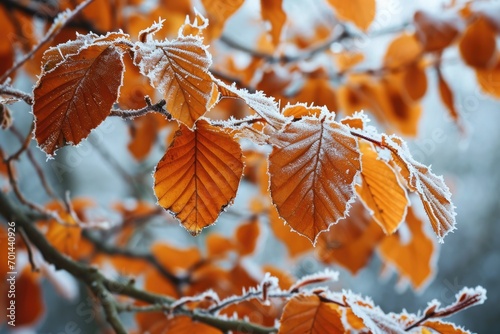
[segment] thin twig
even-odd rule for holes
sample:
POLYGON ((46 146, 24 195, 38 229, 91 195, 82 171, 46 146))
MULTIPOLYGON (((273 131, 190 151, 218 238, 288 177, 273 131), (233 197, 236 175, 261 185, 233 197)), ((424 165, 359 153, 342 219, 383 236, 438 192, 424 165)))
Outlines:
POLYGON ((33 47, 31 51, 26 54, 0 77, 0 82, 4 82, 6 78, 7 78, 18 69, 27 61, 43 46, 48 43, 65 27, 67 23, 71 20, 94 0, 86 0, 76 7, 73 11, 60 13, 55 19, 52 25, 48 31, 39 43, 33 47))
POLYGON ((31 246, 25 233, 23 229, 20 229, 20 235, 26 247, 28 255, 28 258, 33 272, 39 272, 39 269, 34 260, 33 252, 31 246))
MULTIPOLYGON (((46 193, 53 199, 57 199, 57 197, 49 184, 41 167, 38 163, 28 145, 25 150, 30 161, 35 170, 46 193)), ((32 124, 31 130, 25 140, 19 131, 13 124, 10 129, 18 139, 22 143, 27 140, 29 144, 29 139, 31 139, 31 135, 33 127, 32 124)))
POLYGON ((110 115, 111 116, 117 116, 126 119, 132 119, 136 117, 142 116, 150 112, 157 112, 166 116, 167 120, 172 118, 171 114, 166 111, 163 107, 166 105, 166 101, 162 99, 158 102, 156 104, 152 104, 150 98, 146 95, 145 100, 147 105, 143 108, 134 110, 130 110, 112 109, 110 115))
POLYGON ((148 262, 154 267, 168 280, 176 286, 179 286, 184 283, 187 283, 189 279, 188 277, 179 277, 172 273, 166 268, 162 265, 154 255, 150 253, 141 253, 133 250, 120 248, 109 244, 99 239, 87 231, 86 230, 81 234, 93 244, 98 251, 109 255, 120 255, 132 259, 139 259, 144 260, 148 262))
POLYGON ((33 105, 33 97, 30 95, 24 92, 14 88, 12 86, 5 84, 0 84, 0 95, 5 95, 14 97, 25 102, 29 105, 33 105))

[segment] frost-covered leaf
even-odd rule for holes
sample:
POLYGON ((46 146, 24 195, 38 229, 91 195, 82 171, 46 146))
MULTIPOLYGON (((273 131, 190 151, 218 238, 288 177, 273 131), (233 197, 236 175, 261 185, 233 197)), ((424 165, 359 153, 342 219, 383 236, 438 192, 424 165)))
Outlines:
POLYGON ((57 149, 69 143, 75 145, 79 143, 89 135, 92 129, 96 128, 110 113, 111 108, 117 99, 124 68, 122 60, 122 50, 108 43, 91 44, 87 47, 82 47, 78 53, 65 57, 63 61, 48 60, 51 69, 43 73, 34 90, 34 98, 33 113, 35 117, 35 136, 40 148, 51 156, 57 149))
POLYGON ((337 271, 333 271, 327 268, 322 272, 320 272, 304 276, 292 285, 289 290, 295 292, 302 288, 312 284, 316 284, 330 281, 331 282, 339 281, 338 280, 339 273, 337 271))
POLYGON ((151 85, 159 90, 167 102, 166 108, 169 113, 188 127, 192 128, 196 120, 211 108, 218 98, 217 87, 213 82, 208 70, 212 62, 210 55, 199 37, 191 36, 180 36, 174 40, 156 41, 151 38, 155 31, 161 29, 161 23, 151 27, 148 32, 142 31, 140 35, 145 35, 144 42, 136 42, 134 49, 134 64, 138 66, 141 72, 149 78, 151 85))
POLYGON ((422 323, 421 326, 429 328, 437 332, 437 333, 452 334, 470 334, 471 332, 455 325, 452 323, 447 322, 438 320, 430 320, 422 323))
POLYGON ((361 184, 356 185, 356 191, 366 208, 372 212, 375 220, 382 228, 386 234, 391 234, 396 230, 405 217, 408 204, 408 200, 406 192, 399 182, 393 169, 384 161, 379 158, 377 153, 371 144, 366 142, 360 142, 359 144, 362 156, 361 184))
POLYGON ((455 229, 456 216, 455 207, 451 201, 451 194, 442 177, 434 174, 430 168, 414 160, 405 143, 399 137, 382 135, 383 145, 391 150, 394 156, 393 160, 398 167, 410 190, 418 193, 429 218, 434 231, 441 243, 447 234, 455 229))
POLYGON ((305 117, 298 121, 290 123, 284 127, 283 131, 277 131, 271 135, 270 141, 274 148, 269 158, 270 189, 273 202, 276 206, 280 215, 294 230, 308 238, 311 242, 315 243, 318 234, 327 230, 330 226, 346 216, 351 202, 354 198, 353 182, 360 168, 360 155, 355 138, 350 135, 348 128, 334 120, 334 114, 324 109, 318 117, 305 117))
POLYGON ((387 315, 377 306, 375 306, 371 300, 362 298, 355 294, 349 292, 345 294, 344 299, 346 303, 350 308, 353 314, 357 317, 362 320, 367 329, 374 334, 403 334, 405 332, 397 322, 391 317, 387 315))
POLYGON ((407 278, 415 289, 420 289, 431 279, 435 271, 435 259, 436 246, 431 238, 425 232, 424 225, 422 221, 416 217, 410 206, 406 216, 406 225, 394 234, 383 239, 379 246, 379 254, 386 264, 390 264, 396 268, 402 278, 407 278))
POLYGON ((376 0, 353 0, 349 1, 335 0, 328 0, 329 4, 334 7, 335 10, 338 17, 341 19, 353 22, 356 26, 365 31, 368 29, 375 17, 376 9, 376 0))
POLYGON ((337 304, 322 302, 319 296, 315 295, 297 295, 288 301, 284 308, 280 321, 281 325, 278 332, 284 334, 305 334, 344 333, 344 328, 341 321, 341 311, 337 304))
POLYGON ((214 223, 222 210, 231 203, 236 194, 243 171, 242 153, 239 144, 229 135, 219 128, 212 126, 205 120, 199 120, 196 125, 195 129, 191 130, 182 124, 172 144, 158 164, 154 173, 155 183, 154 189, 160 205, 167 210, 172 212, 187 230, 194 235, 200 233, 202 229, 214 223))

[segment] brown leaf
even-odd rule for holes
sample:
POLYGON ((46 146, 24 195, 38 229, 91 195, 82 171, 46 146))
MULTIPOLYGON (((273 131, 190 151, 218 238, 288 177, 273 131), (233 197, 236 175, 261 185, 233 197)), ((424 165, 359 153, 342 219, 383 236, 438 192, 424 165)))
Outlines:
POLYGON ((35 136, 40 148, 52 156, 57 149, 69 143, 76 145, 88 136, 92 129, 96 128, 109 114, 112 106, 117 99, 123 72, 122 52, 116 47, 106 44, 96 44, 82 49, 79 53, 71 55, 47 72, 43 73, 34 90, 34 98, 33 113, 35 117, 35 136))
POLYGON ((453 120, 457 123, 459 120, 459 115, 455 107, 454 101, 453 98, 453 93, 450 88, 448 84, 444 78, 440 70, 437 71, 438 75, 438 79, 439 89, 440 96, 448 111, 453 120))
POLYGON ((384 66, 391 68, 397 68, 408 65, 417 61, 421 56, 423 51, 422 46, 416 38, 412 35, 404 33, 395 38, 390 44, 387 49, 384 58, 384 66))
POLYGON ((269 159, 270 187, 272 197, 281 217, 296 231, 305 236, 314 243, 318 235, 346 216, 349 206, 354 196, 353 185, 354 179, 360 168, 360 156, 355 138, 351 136, 347 127, 334 121, 334 114, 324 109, 318 117, 308 117, 286 125, 282 131, 271 134, 271 142, 274 147, 269 159))
POLYGON ((210 125, 207 121, 202 120, 196 123, 196 128, 192 131, 182 124, 174 140, 174 141, 158 164, 154 173, 155 183, 154 189, 160 205, 167 210, 172 212, 185 228, 194 235, 200 233, 202 229, 214 223, 222 210, 231 203, 236 194, 243 171, 242 154, 239 144, 229 135, 219 128, 210 125))
POLYGON ((340 333, 344 333, 344 328, 341 320, 342 312, 336 304, 330 303, 322 302, 318 296, 314 295, 297 295, 289 300, 285 306, 280 321, 281 325, 278 332, 280 334, 322 334, 327 333, 331 334, 340 333))
POLYGON ((43 300, 42 289, 39 280, 39 274, 31 271, 30 267, 26 267, 16 279, 16 287, 15 306, 16 310, 15 315, 15 322, 16 326, 24 326, 31 325, 37 321, 44 313, 45 307, 43 300))
POLYGON ((421 99, 425 94, 427 90, 427 78, 424 64, 420 63, 414 63, 407 67, 403 74, 404 78, 404 84, 405 90, 408 95, 412 101, 417 101, 421 99))
POLYGON ((330 230, 320 235, 316 249, 316 253, 319 260, 326 264, 339 264, 354 274, 358 272, 367 265, 371 258, 377 245, 384 236, 382 229, 372 218, 364 208, 360 201, 354 203, 349 216, 330 228, 330 230))
POLYGON ((480 69, 483 69, 491 67, 496 57, 496 35, 494 30, 487 20, 483 17, 479 17, 470 24, 460 40, 459 47, 460 52, 463 59, 467 65, 480 69))
POLYGON ((353 0, 349 1, 335 0, 328 0, 329 4, 334 7, 337 15, 340 19, 350 21, 356 25, 359 28, 365 31, 369 28, 375 17, 376 9, 376 0, 353 0))
POLYGON ((290 257, 296 257, 303 254, 311 251, 314 249, 310 242, 305 238, 298 234, 291 231, 289 226, 286 225, 284 220, 279 217, 276 207, 272 205, 269 209, 269 218, 272 230, 274 234, 277 239, 281 240, 287 249, 290 257))
POLYGON ((232 16, 241 6, 245 2, 242 0, 203 0, 201 1, 205 9, 210 23, 208 28, 211 39, 215 39, 220 36, 224 28, 224 26, 228 18, 232 16))
POLYGON ((421 326, 429 328, 438 333, 455 334, 470 334, 470 332, 454 325, 454 324, 440 320, 429 320, 422 323, 421 326))
POLYGON ((449 46, 454 41, 458 34, 458 17, 443 17, 443 15, 438 16, 434 14, 420 10, 414 13, 414 22, 416 30, 416 36, 422 45, 425 52, 433 52, 440 51, 449 46))
MULTIPOLYGON (((211 63, 211 58, 200 38, 192 36, 180 36, 172 41, 157 42, 137 43, 135 49, 134 64, 140 68, 141 73, 149 77, 151 85, 160 91, 167 103, 166 108, 171 115, 192 129, 196 120, 208 111, 218 98, 217 88, 208 72, 211 63), (149 44, 154 43, 154 48, 149 44)), ((161 25, 152 28, 160 29, 161 25)))
POLYGON ((422 221, 416 217, 410 206, 406 218, 406 229, 404 237, 401 230, 394 234, 383 239, 378 248, 382 259, 386 262, 392 264, 398 271, 401 276, 409 279, 415 289, 420 289, 429 281, 434 274, 435 270, 435 264, 433 259, 437 250, 435 244, 424 231, 424 225, 422 221))
POLYGON ((496 98, 500 98, 500 60, 495 67, 488 69, 476 69, 476 75, 479 85, 484 92, 496 98))
POLYGON ((375 220, 382 228, 386 234, 391 234, 398 228, 400 223, 405 220, 406 210, 409 203, 406 192, 399 182, 393 169, 384 161, 379 158, 377 153, 371 144, 364 142, 360 142, 359 144, 362 155, 361 185, 356 185, 356 190, 366 208, 371 211, 375 220))
POLYGON ((276 47, 279 43, 282 30, 287 18, 286 14, 282 7, 282 0, 260 0, 262 17, 266 21, 270 22, 271 26, 270 34, 273 43, 276 47))

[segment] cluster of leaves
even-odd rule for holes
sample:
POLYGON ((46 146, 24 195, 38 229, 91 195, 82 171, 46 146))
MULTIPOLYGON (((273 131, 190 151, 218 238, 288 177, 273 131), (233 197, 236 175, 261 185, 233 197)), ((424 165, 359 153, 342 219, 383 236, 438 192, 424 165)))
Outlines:
MULTIPOLYGON (((250 217, 238 227, 232 239, 211 232, 206 239, 206 255, 196 248, 178 249, 163 241, 152 246, 150 255, 134 253, 126 247, 142 221, 162 214, 148 203, 140 202, 131 211, 118 203, 122 219, 121 229, 104 229, 104 224, 93 224, 84 214, 91 205, 91 200, 58 200, 44 206, 27 205, 45 216, 38 226, 54 249, 74 260, 114 269, 122 274, 144 277, 144 290, 173 298, 152 307, 136 302, 120 310, 137 312, 136 319, 141 332, 222 332, 221 322, 249 318, 249 323, 268 327, 253 329, 274 332, 275 320, 280 318, 279 332, 321 332, 323 327, 335 332, 465 332, 439 319, 485 300, 483 289, 462 290, 454 304, 441 309, 435 301, 421 314, 385 314, 370 301, 349 292, 335 293, 326 288, 305 288, 312 283, 321 283, 332 277, 331 273, 296 281, 278 268, 265 265, 257 278, 244 262, 254 254, 262 225, 268 223, 275 236, 285 244, 291 257, 314 251, 323 264, 340 264, 354 273, 363 268, 377 250, 385 265, 393 266, 415 288, 422 288, 433 275, 436 244, 427 234, 415 203, 419 201, 439 242, 455 228, 455 209, 445 181, 412 157, 403 138, 378 132, 361 110, 368 110, 388 129, 415 136, 420 115, 420 101, 427 91, 428 67, 436 67, 440 94, 452 117, 459 122, 451 91, 440 69, 443 51, 457 42, 464 62, 475 69, 482 89, 497 97, 494 83, 498 70, 496 55, 497 16, 468 2, 463 8, 450 8, 451 17, 437 18, 420 11, 414 17, 415 33, 402 33, 390 43, 380 69, 364 69, 359 66, 365 56, 358 51, 331 52, 329 45, 357 36, 348 29, 351 23, 366 32, 375 17, 375 1, 327 1, 339 20, 340 33, 325 33, 325 26, 315 26, 315 36, 306 38, 295 31, 280 1, 261 1, 262 19, 272 27, 259 37, 258 50, 251 50, 228 39, 223 33, 226 20, 244 3, 202 0, 206 17, 191 9, 189 2, 164 1, 144 15, 131 10, 129 16, 117 15, 125 7, 142 8, 140 1, 119 2, 114 9, 110 1, 95 1, 75 18, 68 12, 61 14, 46 31, 54 38, 53 46, 26 62, 26 71, 38 76, 32 96, 15 90, 6 79, 14 74, 14 48, 0 44, 2 83, 0 94, 2 128, 11 127, 10 112, 6 105, 22 100, 32 105, 34 136, 40 148, 51 158, 62 146, 79 144, 110 115, 132 120, 130 152, 138 161, 146 160, 162 131, 168 128, 167 149, 154 170, 154 191, 159 203, 194 236, 210 225, 232 204, 243 178, 257 185, 260 192, 248 205, 250 217), (311 62, 319 52, 336 61, 336 69, 311 62), (224 48, 215 46, 213 60, 206 43, 225 42, 234 51, 224 56, 224 48), (239 67, 234 49, 249 56, 248 66, 239 67), (298 55, 285 54, 287 44, 301 50, 298 55), (161 16, 169 18, 150 25, 151 20, 161 16), (214 323, 196 317, 207 314, 214 323), (300 88, 292 81, 299 74, 300 88), (251 142, 250 148, 243 149, 241 144, 251 142), (272 149, 270 154, 256 145, 272 149), (161 99, 153 104, 149 96, 161 99), (90 26, 94 32, 82 31, 90 26)), ((8 6, 0 8, 8 30, 15 33, 20 21, 32 28, 31 17, 8 6)), ((7 176, 22 203, 11 162, 29 146, 29 137, 20 151, 7 158, 1 150, 0 174, 7 176)), ((35 273, 21 271, 31 295, 41 296, 35 273)), ((23 324, 33 322, 41 315, 41 307, 32 308, 23 324)), ((19 40, 26 51, 38 44, 36 39, 19 40)))

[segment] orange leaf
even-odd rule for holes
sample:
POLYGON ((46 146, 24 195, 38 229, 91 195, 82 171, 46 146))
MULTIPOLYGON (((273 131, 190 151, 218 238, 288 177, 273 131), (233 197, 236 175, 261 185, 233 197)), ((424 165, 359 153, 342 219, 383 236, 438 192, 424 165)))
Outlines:
POLYGON ((224 257, 226 256, 228 252, 234 250, 235 246, 232 241, 232 240, 215 233, 212 233, 207 236, 206 241, 207 255, 209 258, 224 257))
MULTIPOLYGON (((48 220, 47 225, 46 238, 52 245, 56 249, 60 252, 74 259, 77 259, 88 256, 92 251, 93 247, 89 241, 81 237, 82 229, 73 216, 68 213, 63 205, 59 202, 51 202, 45 207, 51 211, 55 211, 64 222, 65 224, 60 223, 54 219, 48 220)), ((72 199, 72 206, 79 219, 83 218, 85 209, 86 209, 94 205, 93 201, 85 198, 72 199)))
POLYGON ((403 33, 395 38, 390 44, 387 49, 384 58, 384 66, 391 68, 396 68, 408 65, 412 63, 417 61, 422 54, 422 46, 414 36, 406 33, 403 33))
POLYGON ((260 228, 258 222, 254 219, 239 226, 235 233, 235 238, 237 242, 237 247, 240 255, 243 256, 248 255, 253 253, 256 247, 259 235, 260 235, 260 228))
POLYGON ((221 34, 224 28, 227 19, 235 13, 241 6, 245 2, 242 0, 202 0, 201 2, 205 8, 210 23, 208 29, 210 33, 210 38, 214 39, 218 38, 221 34))
POLYGON ((311 78, 306 81, 304 85, 301 89, 294 97, 290 99, 290 102, 293 103, 301 102, 315 105, 316 106, 325 106, 329 110, 334 111, 338 110, 337 99, 336 94, 334 90, 327 79, 321 78, 311 78))
MULTIPOLYGON (((174 117, 192 129, 196 120, 211 108, 218 96, 216 86, 213 82, 208 70, 212 62, 210 56, 200 38, 193 36, 181 36, 173 40, 160 42, 156 41, 144 43, 138 42, 134 50, 134 64, 140 68, 141 73, 149 77, 152 86, 156 88, 163 94, 163 98, 167 101, 166 108, 174 117)), ((161 29, 161 23, 155 25, 149 29, 161 29)), ((146 34, 142 30, 140 34, 146 34)), ((148 38, 153 35, 149 33, 148 38)))
POLYGON ((261 10, 262 18, 266 21, 270 22, 271 26, 271 30, 270 32, 272 40, 274 46, 278 45, 283 27, 286 21, 287 17, 282 7, 282 0, 261 0, 261 10))
POLYGON ((438 70, 438 76, 439 90, 440 96, 448 111, 450 115, 456 123, 459 119, 459 115, 455 107, 453 99, 453 93, 450 88, 448 84, 444 78, 440 70, 438 70))
POLYGON ((454 325, 454 324, 447 322, 446 322, 439 320, 430 320, 426 321, 419 326, 422 326, 427 327, 439 333, 454 334, 470 334, 470 332, 454 325))
POLYGON ((173 213, 186 229, 194 235, 200 233, 202 229, 214 223, 222 210, 231 203, 236 194, 243 171, 242 153, 239 144, 229 135, 219 128, 212 126, 206 121, 202 120, 197 123, 193 132, 185 126, 181 126, 172 144, 158 164, 154 175, 155 181, 154 189, 160 205, 173 213))
POLYGON ((341 321, 342 313, 337 305, 330 303, 321 302, 320 298, 316 295, 297 295, 288 301, 284 308, 280 321, 281 325, 279 329, 278 333, 295 334, 322 334, 327 333, 331 334, 340 333, 344 333, 344 328, 341 321))
POLYGON ((425 232, 423 222, 417 218, 410 207, 407 214, 406 221, 407 230, 403 233, 401 230, 394 234, 383 239, 379 247, 380 255, 384 261, 393 264, 397 269, 401 276, 409 279, 415 289, 419 289, 423 287, 434 274, 435 266, 433 259, 435 255, 436 247, 433 242, 425 232))
POLYGON ((476 69, 476 76, 479 84, 483 91, 487 93, 496 98, 500 98, 500 60, 496 65, 496 66, 490 69, 476 69))
POLYGON ((361 185, 356 185, 356 190, 366 208, 372 212, 375 220, 382 228, 386 234, 392 234, 398 227, 405 217, 408 204, 408 200, 406 192, 399 182, 393 169, 384 161, 379 158, 377 153, 371 144, 364 142, 359 143, 362 156, 361 185))
POLYGON ((122 52, 113 46, 106 44, 98 44, 82 48, 78 54, 71 55, 47 72, 43 73, 34 90, 34 98, 33 113, 35 117, 35 135, 40 148, 51 156, 57 149, 68 143, 76 145, 89 135, 92 129, 96 128, 109 114, 112 106, 117 99, 123 71, 122 52))
POLYGON ((334 121, 334 114, 324 109, 318 117, 305 117, 298 121, 286 125, 284 129, 271 135, 271 142, 274 147, 269 159, 270 187, 272 197, 280 215, 294 230, 305 236, 314 243, 318 234, 327 230, 330 226, 346 216, 349 206, 354 196, 353 185, 354 179, 360 167, 360 155, 357 145, 357 141, 351 136, 347 127, 334 121))
POLYGON ((449 46, 454 41, 458 34, 458 17, 439 17, 433 14, 420 10, 414 13, 414 20, 416 31, 416 36, 426 52, 440 51, 449 46))
POLYGON ((320 235, 316 252, 318 259, 326 264, 331 264, 336 263, 347 269, 354 274, 366 266, 373 254, 376 246, 385 235, 379 226, 371 217, 359 201, 354 203, 349 215, 350 216, 331 227, 329 231, 320 235))
POLYGON ((478 17, 475 21, 470 24, 460 40, 459 47, 461 55, 466 64, 473 67, 482 69, 490 67, 495 58, 496 52, 496 37, 494 29, 484 17, 478 17))
POLYGON ((359 28, 365 31, 368 29, 375 17, 376 9, 376 0, 353 0, 349 1, 335 0, 328 0, 329 4, 334 7, 337 15, 340 19, 350 21, 356 25, 359 28))
POLYGON ((417 101, 421 99, 425 94, 427 90, 427 78, 425 70, 425 66, 422 64, 413 63, 413 64, 408 66, 408 67, 404 72, 404 85, 405 89, 409 96, 412 101, 417 101))
POLYGON ((282 241, 285 246, 288 250, 289 256, 294 257, 312 251, 313 247, 309 241, 296 233, 292 233, 289 226, 285 224, 285 222, 279 215, 275 206, 271 205, 269 208, 269 218, 272 230, 276 238, 282 241))
POLYGON ((200 253, 198 249, 194 247, 183 249, 179 249, 165 243, 155 243, 151 248, 151 253, 157 258, 159 263, 170 271, 175 273, 175 272, 189 269, 191 267, 200 261, 201 261, 201 257, 200 253))
MULTIPOLYGON (((149 113, 143 116, 133 119, 133 130, 131 136, 131 140, 128 145, 128 149, 137 160, 141 161, 147 157, 158 137, 160 129, 166 125, 167 121, 163 115, 156 113, 149 113)), ((177 123, 172 121, 173 125, 177 125, 177 123)))
POLYGON ((406 181, 408 188, 412 191, 416 191, 419 195, 434 231, 441 243, 446 234, 454 230, 456 221, 455 216, 456 216, 455 207, 451 201, 451 194, 442 177, 434 174, 429 167, 427 167, 414 160, 408 150, 405 143, 399 138, 395 136, 389 137, 383 134, 383 145, 391 150, 394 155, 394 162, 399 166, 401 174, 406 181))
POLYGON ((15 299, 16 315, 15 322, 16 326, 21 326, 33 324, 35 322, 41 317, 44 312, 45 307, 42 294, 42 289, 38 280, 39 274, 32 272, 29 267, 25 267, 21 274, 16 279, 16 294, 15 299))

